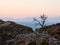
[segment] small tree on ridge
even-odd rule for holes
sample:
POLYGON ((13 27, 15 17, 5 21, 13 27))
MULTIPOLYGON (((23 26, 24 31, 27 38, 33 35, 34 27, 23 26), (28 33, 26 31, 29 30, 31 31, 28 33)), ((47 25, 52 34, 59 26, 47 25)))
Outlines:
POLYGON ((47 16, 43 14, 43 15, 40 16, 39 19, 33 18, 34 20, 35 23, 36 21, 36 25, 40 25, 42 29, 44 28, 46 20, 47 20, 47 16))

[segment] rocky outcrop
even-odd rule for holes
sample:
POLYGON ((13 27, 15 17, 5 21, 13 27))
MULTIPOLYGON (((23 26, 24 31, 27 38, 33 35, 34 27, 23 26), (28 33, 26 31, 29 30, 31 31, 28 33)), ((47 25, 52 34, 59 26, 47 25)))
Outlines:
MULTIPOLYGON (((41 33, 37 33, 25 34, 21 34, 17 35, 14 42, 16 42, 13 44, 18 45, 24 45, 22 44, 27 45, 29 45, 31 41, 36 43, 36 45, 40 45, 41 43, 41 42, 45 41, 47 44, 45 45, 57 45, 58 43, 57 42, 58 40, 53 37, 52 36, 48 34, 49 33, 45 31, 41 33)), ((12 41, 13 41, 13 40, 12 39, 12 41)), ((9 41, 8 40, 8 42, 9 42, 9 41)))
POLYGON ((12 41, 10 40, 15 39, 16 35, 21 34, 28 34, 34 32, 32 28, 27 26, 21 25, 11 21, 4 21, 0 20, 0 45, 7 45, 5 44, 9 41, 6 40, 8 40, 12 41))

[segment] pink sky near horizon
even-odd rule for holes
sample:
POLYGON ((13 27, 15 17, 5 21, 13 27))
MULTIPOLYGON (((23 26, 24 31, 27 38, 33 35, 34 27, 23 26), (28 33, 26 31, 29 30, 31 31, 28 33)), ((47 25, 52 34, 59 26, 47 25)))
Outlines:
POLYGON ((0 17, 4 17, 17 18, 22 18, 33 17, 40 16, 40 14, 44 14, 43 13, 49 17, 59 17, 60 15, 60 0, 0 0, 0 17))

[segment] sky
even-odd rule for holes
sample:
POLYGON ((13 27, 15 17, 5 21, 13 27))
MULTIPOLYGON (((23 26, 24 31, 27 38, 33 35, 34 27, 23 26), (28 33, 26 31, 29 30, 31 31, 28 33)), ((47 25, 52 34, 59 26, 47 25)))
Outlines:
POLYGON ((60 0, 0 0, 0 17, 4 17, 13 18, 26 18, 39 16, 43 14, 43 13, 49 17, 51 18, 54 17, 59 17, 60 15, 60 0))
POLYGON ((59 19, 60 21, 60 0, 0 0, 0 19, 2 19, 6 21, 8 20, 13 21, 17 23, 22 24, 28 26, 30 26, 34 28, 35 26, 34 27, 35 23, 33 23, 33 17, 37 18, 38 17, 43 14, 46 14, 44 15, 48 16, 47 26, 48 25, 58 23, 60 22, 59 19))

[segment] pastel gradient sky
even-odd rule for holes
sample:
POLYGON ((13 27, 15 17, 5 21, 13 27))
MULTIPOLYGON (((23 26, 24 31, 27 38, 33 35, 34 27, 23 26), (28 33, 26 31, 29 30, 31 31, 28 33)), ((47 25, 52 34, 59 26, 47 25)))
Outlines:
POLYGON ((59 17, 60 15, 60 0, 0 0, 0 17, 4 17, 17 18, 25 18, 30 17, 39 16, 39 15, 44 13, 45 14, 49 16, 50 17, 59 17))

